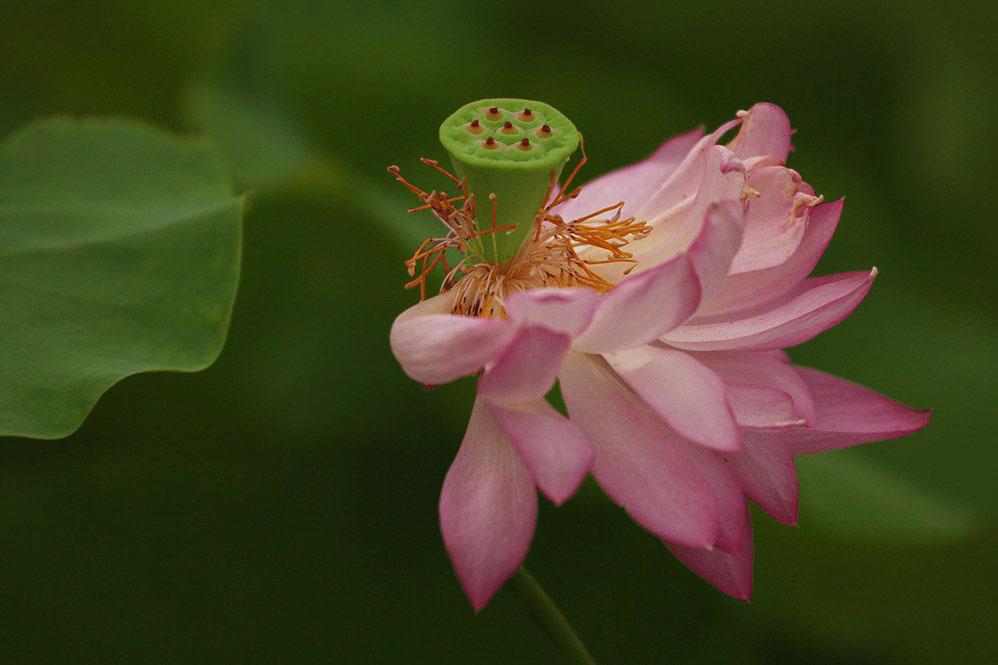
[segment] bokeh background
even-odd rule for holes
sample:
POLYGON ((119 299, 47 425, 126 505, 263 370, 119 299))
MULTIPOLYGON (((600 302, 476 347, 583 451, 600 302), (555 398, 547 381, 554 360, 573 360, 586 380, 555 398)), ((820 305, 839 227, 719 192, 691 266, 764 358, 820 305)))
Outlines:
POLYGON ((689 572, 589 483, 561 509, 544 503, 527 565, 563 608, 600 663, 995 663, 998 450, 993 434, 997 361, 995 260, 996 54, 986 27, 998 24, 994 4, 838 2, 595 3, 519 0, 496 3, 425 2, 0 0, 0 135, 43 115, 126 116, 214 139, 229 161, 237 187, 252 190, 245 221, 244 271, 227 346, 217 364, 201 374, 132 376, 110 390, 78 433, 61 441, 0 440, 0 640, 4 663, 94 662, 550 663, 559 658, 507 588, 477 617, 457 585, 438 532, 436 506, 440 485, 462 435, 473 392, 469 379, 428 392, 402 375, 388 349, 387 332, 394 315, 413 302, 402 264, 431 222, 403 211, 411 202, 383 169, 391 163, 430 186, 441 187, 416 158, 444 158, 435 133, 442 119, 465 102, 487 96, 535 97, 557 106, 584 131, 590 161, 582 180, 641 158, 667 137, 701 124, 711 128, 758 100, 779 103, 799 131, 790 162, 827 200, 848 197, 842 222, 819 272, 880 267, 872 295, 847 322, 790 353, 796 362, 843 375, 936 415, 927 430, 912 437, 799 460, 802 500, 799 529, 783 527, 756 511, 756 587, 751 604, 729 599, 689 572))

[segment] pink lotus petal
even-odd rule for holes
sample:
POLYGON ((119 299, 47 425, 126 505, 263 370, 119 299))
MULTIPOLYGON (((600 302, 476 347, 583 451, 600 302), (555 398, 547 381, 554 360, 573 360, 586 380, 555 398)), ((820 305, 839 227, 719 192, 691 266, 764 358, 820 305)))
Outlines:
MULTIPOLYGON (((637 272, 662 264, 682 253, 690 251, 692 245, 701 238, 700 252, 710 256, 716 253, 723 257, 723 269, 716 279, 720 280, 726 272, 739 245, 744 224, 740 201, 745 182, 745 167, 732 152, 721 146, 714 146, 707 151, 703 174, 694 198, 646 220, 653 228, 648 236, 633 243, 629 247, 638 261, 637 272), (726 202, 736 204, 739 208, 728 207, 725 218, 716 218, 713 222, 721 227, 708 234, 709 241, 721 243, 723 251, 715 250, 703 240, 709 212, 726 202)), ((714 280, 705 274, 706 281, 712 284, 714 280)), ((706 264, 714 267, 714 262, 706 264)))
POLYGON ((694 466, 646 417, 635 405, 629 395, 600 361, 571 350, 565 357, 560 378, 561 388, 571 419, 585 430, 596 454, 592 469, 593 476, 613 500, 624 507, 632 517, 647 530, 671 542, 703 547, 713 544, 717 539, 718 519, 717 501, 709 486, 694 466))
POLYGON ((495 359, 512 340, 515 330, 508 320, 477 318, 447 314, 407 315, 410 310, 397 317, 390 332, 390 343, 393 352, 407 374, 412 378, 426 384, 440 384, 473 373, 495 359))
POLYGON ((803 425, 805 421, 797 416, 791 396, 786 392, 773 388, 740 384, 725 383, 725 387, 728 401, 734 413, 737 424, 742 427, 763 428, 780 428, 803 425))
POLYGON ((749 311, 766 303, 779 300, 799 285, 814 268, 828 244, 836 228, 844 203, 841 199, 835 202, 820 205, 810 209, 801 241, 792 257, 780 265, 761 270, 729 275, 719 290, 698 314, 706 316, 729 316, 738 312, 749 311))
POLYGON ((762 270, 783 264, 796 252, 803 238, 809 209, 803 202, 819 202, 818 198, 801 194, 801 178, 795 171, 782 167, 766 167, 752 172, 748 178, 747 185, 760 193, 757 197, 749 199, 746 214, 744 241, 731 266, 733 274, 762 270))
POLYGON ((704 171, 711 148, 715 146, 717 139, 742 122, 739 118, 726 123, 709 135, 705 136, 693 147, 658 190, 649 198, 636 214, 639 219, 651 220, 661 216, 671 209, 685 201, 692 201, 700 189, 704 171))
POLYGON ((713 449, 729 451, 738 449, 738 432, 733 414, 726 400, 724 384, 718 376, 685 352, 652 346, 644 346, 635 349, 605 354, 605 359, 615 371, 642 399, 649 408, 680 434, 694 442, 713 449))
POLYGON ((588 289, 562 288, 541 288, 533 290, 515 293, 508 297, 505 306, 507 314, 512 321, 522 324, 540 325, 552 331, 565 334, 571 337, 578 335, 589 325, 599 301, 599 296, 595 291, 588 289))
POLYGON ((724 455, 732 469, 741 481, 746 496, 757 504, 777 521, 790 525, 797 525, 798 487, 792 453, 776 433, 757 430, 743 430, 742 435, 742 450, 724 455))
POLYGON ((501 429, 509 438, 520 455, 537 486, 556 504, 560 504, 573 495, 590 470, 594 455, 585 432, 550 406, 545 400, 538 400, 524 404, 508 405, 489 404, 489 410, 501 429))
POLYGON ((704 228, 698 238, 694 240, 687 251, 701 286, 701 307, 712 300, 725 281, 733 259, 737 254, 742 243, 744 224, 744 217, 741 205, 737 200, 728 200, 713 205, 707 210, 704 228))
POLYGON ((864 387, 816 370, 796 366, 796 370, 809 387, 815 404, 816 414, 810 427, 781 431, 780 436, 794 454, 816 453, 864 443, 901 437, 919 430, 927 424, 932 412, 912 409, 864 387))
POLYGON ((461 584, 476 611, 484 607, 495 592, 521 564, 526 555, 535 527, 537 507, 536 490, 527 470, 505 436, 496 425, 480 397, 475 404, 466 434, 459 451, 445 478, 439 506, 443 538, 461 584))
POLYGON ((747 113, 739 114, 742 118, 742 126, 736 136, 727 146, 740 157, 746 159, 751 157, 768 155, 777 157, 781 163, 785 161, 790 149, 791 127, 785 112, 779 107, 770 103, 756 103, 747 113))
POLYGON ((658 190, 680 163, 703 136, 703 128, 696 129, 669 139, 645 159, 601 176, 584 185, 578 197, 567 201, 554 210, 566 220, 578 218, 621 201, 626 202, 620 213, 626 218, 642 208, 653 193, 658 190))
MULTIPOLYGON (((754 403, 764 393, 758 389, 768 389, 765 393, 779 402, 774 408, 780 411, 790 407, 789 417, 778 416, 781 420, 771 420, 768 425, 752 422, 753 426, 779 427, 789 423, 780 421, 802 419, 809 422, 815 418, 814 404, 807 385, 790 365, 785 353, 778 350, 771 352, 712 352, 692 354, 697 360, 717 373, 729 387, 729 399, 738 417, 739 409, 735 402, 740 398, 754 403), (740 397, 733 397, 731 389, 736 387, 740 397), (790 405, 784 404, 789 399, 790 405)), ((756 410, 764 409, 766 405, 756 403, 756 410)), ((739 423, 745 425, 750 424, 739 418, 739 423)))
POLYGON ((863 299, 870 288, 877 272, 876 267, 868 273, 856 272, 808 279, 784 302, 776 305, 771 309, 741 319, 713 322, 699 318, 674 330, 663 337, 663 341, 674 347, 697 351, 726 350, 761 350, 788 347, 804 342, 845 319, 863 299))
POLYGON ((690 262, 684 254, 643 273, 626 278, 602 297, 589 327, 574 341, 573 346, 586 352, 597 353, 633 348, 651 341, 688 319, 696 309, 700 298, 699 284, 690 262))
POLYGON ((499 356, 493 365, 488 367, 477 385, 478 394, 496 400, 518 402, 531 401, 542 397, 554 386, 563 353, 569 348, 570 339, 567 335, 550 331, 539 326, 526 326, 519 330, 513 340, 499 356))
POLYGON ((737 599, 746 600, 752 595, 752 569, 754 554, 750 519, 746 511, 744 522, 745 533, 743 539, 745 546, 740 554, 734 555, 718 549, 694 548, 665 542, 675 556, 699 576, 725 593, 737 599))

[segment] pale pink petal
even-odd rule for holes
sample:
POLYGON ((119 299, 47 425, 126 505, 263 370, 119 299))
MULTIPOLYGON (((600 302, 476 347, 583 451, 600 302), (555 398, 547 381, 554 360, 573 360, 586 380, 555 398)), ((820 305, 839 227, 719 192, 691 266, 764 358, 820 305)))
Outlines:
POLYGON ((733 259, 737 254, 741 245, 744 227, 744 216, 742 207, 737 200, 727 200, 713 205, 707 210, 705 224, 701 233, 690 246, 688 254, 700 283, 701 291, 701 307, 712 300, 725 281, 733 259))
POLYGON ((869 272, 855 272, 808 279, 781 303, 774 305, 772 309, 750 314, 744 318, 716 321, 700 317, 662 337, 670 346, 697 351, 728 350, 761 350, 788 347, 804 342, 845 319, 865 297, 877 273, 875 268, 869 272))
POLYGON ((522 324, 540 325, 555 332, 563 333, 571 337, 576 336, 589 325, 599 300, 598 294, 590 289, 560 288, 541 288, 512 294, 506 299, 505 308, 510 320, 522 324))
POLYGON ((699 284, 690 262, 684 254, 673 260, 642 273, 628 277, 601 298, 590 326, 573 343, 574 347, 587 352, 598 353, 637 347, 653 340, 687 320, 696 309, 699 302, 699 284))
POLYGON ((746 600, 752 595, 752 569, 754 554, 750 519, 746 511, 744 522, 744 548, 740 554, 734 555, 718 549, 695 548, 666 542, 672 553, 695 573, 723 592, 735 598, 746 600))
MULTIPOLYGON (((706 154, 706 161, 695 197, 645 221, 654 228, 648 236, 632 243, 628 247, 638 261, 637 272, 651 268, 672 259, 676 255, 689 251, 696 240, 704 235, 704 228, 708 221, 708 212, 723 203, 734 203, 740 206, 736 213, 733 208, 726 209, 729 218, 717 218, 714 223, 727 222, 719 230, 724 231, 733 224, 735 228, 725 234, 712 233, 708 237, 713 241, 722 241, 723 248, 728 249, 722 240, 734 235, 734 246, 720 254, 725 257, 722 276, 726 272, 740 241, 744 219, 739 202, 745 185, 745 169, 743 164, 731 151, 721 146, 714 146, 706 154)), ((701 253, 707 248, 701 247, 701 253)))
POLYGON ((531 401, 543 397, 554 385, 564 352, 569 348, 570 339, 567 335, 551 331, 539 326, 525 326, 519 330, 513 340, 487 369, 477 385, 478 394, 496 400, 519 402, 531 401))
POLYGON ((794 289, 811 273, 827 246, 836 228, 845 201, 841 199, 835 202, 820 205, 808 210, 803 237, 793 256, 780 265, 761 270, 729 275, 718 291, 699 314, 707 316, 731 315, 737 312, 748 311, 766 303, 778 300, 794 289))
POLYGON ((798 496, 798 487, 792 453, 775 432, 760 430, 742 430, 742 450, 724 455, 741 482, 747 497, 756 503, 771 516, 779 522, 790 525, 797 524, 798 496))
POLYGON ((620 213, 626 217, 641 209, 654 192, 659 189, 684 158, 703 136, 703 128, 698 128, 687 133, 670 138, 645 159, 601 176, 584 185, 578 197, 568 200, 554 210, 566 220, 578 218, 621 201, 625 203, 620 213))
POLYGON ((757 103, 746 113, 740 113, 743 122, 736 136, 727 146, 743 159, 758 156, 774 156, 784 163, 790 149, 791 129, 789 120, 782 108, 770 103, 757 103))
POLYGON ((738 432, 733 414, 726 400, 724 384, 718 376, 685 352, 647 345, 635 349, 605 354, 605 359, 615 371, 642 399, 647 406, 681 435, 696 443, 713 449, 729 451, 738 449, 738 432))
POLYGON ((809 387, 815 404, 816 416, 809 427, 782 431, 780 436, 794 454, 812 453, 841 448, 863 443, 901 437, 919 430, 928 423, 932 412, 911 409, 867 388, 815 370, 797 367, 797 371, 809 387))
POLYGON ((496 358, 511 341, 515 333, 513 325, 507 320, 470 317, 447 314, 412 314, 412 308, 396 318, 390 333, 391 349, 406 373, 415 380, 431 385, 444 383, 477 371, 496 358))
POLYGON ((805 203, 813 204, 821 201, 817 197, 801 192, 802 179, 795 171, 782 167, 768 167, 752 171, 748 176, 747 185, 759 193, 757 197, 749 198, 745 218, 744 240, 740 250, 731 265, 732 274, 762 270, 784 263, 797 251, 804 235, 809 208, 805 203))
POLYGON ((439 506, 443 538, 461 584, 476 611, 485 606, 495 592, 521 564, 527 552, 535 527, 537 507, 536 491, 530 475, 510 443, 493 420, 482 399, 477 399, 467 431, 458 453, 445 478, 439 506))
POLYGON ((745 427, 762 428, 778 428, 803 425, 805 421, 796 414, 791 396, 782 390, 767 387, 730 383, 725 383, 726 394, 738 425, 745 427))
POLYGON ((560 378, 561 388, 571 419, 585 430, 596 454, 592 468, 593 476, 613 500, 624 507, 639 524, 662 539, 694 546, 707 546, 716 542, 718 525, 717 501, 710 487, 693 464, 669 441, 635 404, 627 392, 601 360, 571 350, 565 357, 560 378))
POLYGON ((537 486, 556 504, 561 504, 574 493, 590 470, 594 453, 583 430, 559 413, 544 400, 536 400, 532 402, 514 405, 489 403, 489 409, 495 420, 519 453, 537 486))
POLYGON ((650 197, 636 214, 639 219, 649 220, 660 216, 669 210, 685 201, 692 202, 700 187, 704 177, 704 171, 708 156, 718 139, 741 122, 739 118, 726 123, 709 135, 703 137, 688 153, 658 190, 650 197))
MULTIPOLYGON (((720 352, 692 353, 693 357, 717 373, 729 387, 728 396, 737 417, 741 414, 736 402, 740 399, 755 403, 764 395, 769 395, 781 404, 773 406, 778 411, 790 408, 789 418, 781 416, 767 424, 751 423, 756 426, 774 427, 787 425, 786 420, 813 420, 815 412, 813 402, 807 385, 790 365, 784 352, 778 350, 771 352, 720 352), (738 387, 739 397, 733 397, 733 387, 738 387), (790 405, 785 404, 789 399, 790 405)), ((757 408, 765 410, 765 404, 757 404, 757 408)), ((745 425, 751 424, 739 418, 739 423, 745 425)))

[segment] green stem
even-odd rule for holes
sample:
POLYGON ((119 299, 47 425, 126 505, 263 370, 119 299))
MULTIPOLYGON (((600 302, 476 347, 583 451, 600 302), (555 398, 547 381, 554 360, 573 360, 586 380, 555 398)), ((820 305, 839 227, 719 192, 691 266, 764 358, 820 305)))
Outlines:
POLYGON ((569 663, 581 665, 596 665, 594 661, 562 613, 531 574, 522 565, 511 578, 511 584, 530 614, 545 632, 569 663))

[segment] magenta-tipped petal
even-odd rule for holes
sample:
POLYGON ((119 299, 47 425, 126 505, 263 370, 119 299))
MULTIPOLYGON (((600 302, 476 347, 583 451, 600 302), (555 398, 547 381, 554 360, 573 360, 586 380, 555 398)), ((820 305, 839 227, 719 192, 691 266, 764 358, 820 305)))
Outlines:
POLYGON ((901 437, 919 430, 927 424, 932 412, 912 409, 867 388, 813 369, 795 367, 798 373, 808 386, 814 400, 816 413, 813 423, 806 427, 781 432, 780 436, 794 454, 816 453, 864 443, 901 437))
POLYGON ((845 319, 866 296, 877 273, 875 268, 869 272, 855 272, 808 279, 781 304, 740 319, 706 322, 699 317, 665 335, 662 340, 675 347, 696 351, 731 350, 762 350, 789 347, 808 340, 845 319))
POLYGON ((781 108, 771 103, 756 103, 742 118, 742 124, 737 135, 727 146, 742 159, 760 156, 775 156, 782 164, 786 160, 791 144, 791 129, 789 119, 781 108))
POLYGON ((482 610, 496 591, 520 565, 525 557, 535 528, 537 508, 536 490, 530 475, 514 449, 494 421, 480 397, 475 404, 465 437, 444 481, 439 508, 443 539, 460 582, 476 611, 482 610))
POLYGON ((434 314, 407 317, 404 312, 393 324, 390 335, 391 348, 406 373, 412 378, 425 384, 435 385, 448 382, 476 371, 495 359, 512 340, 515 330, 508 320, 477 318, 446 314, 434 314))
POLYGON ((747 600, 752 594, 752 570, 754 554, 750 518, 746 513, 744 524, 745 534, 743 538, 745 545, 741 553, 736 556, 716 548, 710 549, 688 547, 669 542, 665 543, 675 556, 695 573, 726 594, 738 599, 747 600))
POLYGON ((486 371, 477 385, 478 394, 496 400, 516 402, 525 402, 541 398, 554 386, 563 353, 568 349, 570 340, 567 335, 550 331, 539 326, 526 326, 519 331, 513 340, 486 371))
POLYGON ((590 325, 573 343, 574 347, 590 353, 600 353, 638 347, 653 340, 687 320, 696 309, 700 298, 699 284, 690 262, 684 254, 643 273, 626 278, 601 298, 590 325))
POLYGON ((508 405, 489 404, 490 411, 498 425, 509 438, 520 455, 536 484, 553 503, 560 504, 573 495, 590 470, 594 453, 583 430, 559 413, 543 399, 524 404, 508 405))
POLYGON ((724 455, 741 482, 746 496, 757 504, 777 521, 790 525, 797 524, 798 502, 798 486, 792 453, 776 433, 746 429, 742 434, 742 450, 724 455))
POLYGON ((595 291, 588 289, 564 288, 540 288, 511 294, 505 304, 507 314, 512 321, 520 324, 539 325, 555 332, 563 333, 571 337, 578 335, 590 324, 600 298, 595 291))
POLYGON ((729 275, 718 291, 699 313, 703 316, 733 316, 739 312, 750 311, 769 302, 778 301, 798 286, 814 268, 827 246, 836 228, 845 201, 841 200, 816 206, 806 211, 807 219, 800 243, 792 256, 781 264, 765 269, 729 275))
POLYGON ((596 455, 592 467, 593 476, 613 500, 624 507, 635 520, 649 531, 671 542, 704 547, 713 544, 717 539, 718 517, 717 502, 709 486, 691 462, 656 427, 634 404, 624 388, 597 359, 572 351, 565 356, 560 379, 561 388, 571 419, 585 430, 596 455))
POLYGON ((647 406, 681 435, 700 445, 719 450, 729 451, 738 449, 738 431, 732 411, 727 401, 723 382, 716 374, 685 352, 652 346, 645 346, 630 350, 606 354, 605 358, 617 374, 640 396, 647 406))

